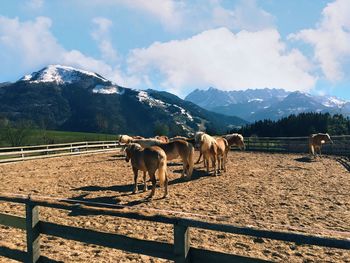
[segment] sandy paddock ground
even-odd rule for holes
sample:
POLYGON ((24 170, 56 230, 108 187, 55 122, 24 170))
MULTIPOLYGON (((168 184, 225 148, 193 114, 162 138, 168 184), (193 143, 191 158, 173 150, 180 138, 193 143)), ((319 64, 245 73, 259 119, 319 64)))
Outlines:
MULTIPOLYGON (((333 158, 324 157, 314 162, 305 162, 302 155, 292 154, 273 154, 249 152, 229 152, 228 172, 216 177, 206 175, 202 166, 198 164, 191 181, 180 180, 181 165, 169 165, 170 177, 169 196, 165 199, 160 199, 164 190, 157 188, 155 199, 151 202, 140 202, 149 193, 143 193, 141 184, 139 194, 131 194, 133 178, 130 165, 113 153, 54 158, 0 165, 0 192, 44 195, 115 204, 127 205, 136 209, 153 208, 180 211, 203 215, 220 216, 227 216, 227 222, 243 226, 247 225, 276 230, 289 230, 296 229, 300 232, 337 237, 350 237, 350 172, 333 158)), ((350 262, 350 251, 310 246, 203 230, 191 229, 191 246, 281 262, 350 262)), ((163 224, 104 216, 79 215, 56 209, 40 208, 40 219, 62 224, 122 234, 134 237, 165 242, 173 242, 173 233, 172 226, 163 224)), ((52 259, 65 262, 163 262, 165 261, 149 257, 53 237, 43 236, 41 243, 42 254, 52 259)), ((0 247, 25 249, 25 236, 23 231, 0 226, 0 247)), ((0 203, 0 211, 18 215, 24 215, 23 206, 9 203, 0 203)), ((10 259, 0 258, 0 262, 10 262, 10 259)))

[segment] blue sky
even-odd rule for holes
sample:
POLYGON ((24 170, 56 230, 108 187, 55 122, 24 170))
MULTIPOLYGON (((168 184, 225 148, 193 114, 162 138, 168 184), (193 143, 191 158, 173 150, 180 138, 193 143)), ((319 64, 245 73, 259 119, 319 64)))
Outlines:
POLYGON ((196 88, 205 89, 211 86, 225 90, 238 90, 250 88, 282 88, 293 91, 298 90, 319 94, 329 94, 350 100, 350 0, 319 0, 315 1, 297 0, 152 0, 17 0, 5 0, 0 2, 0 82, 15 81, 24 75, 40 69, 49 64, 63 64, 97 72, 120 85, 140 89, 150 88, 169 91, 183 97, 196 88))

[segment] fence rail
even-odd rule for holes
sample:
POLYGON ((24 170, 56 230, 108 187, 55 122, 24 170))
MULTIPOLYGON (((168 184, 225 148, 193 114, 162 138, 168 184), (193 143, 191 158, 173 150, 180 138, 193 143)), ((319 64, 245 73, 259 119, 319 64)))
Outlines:
POLYGON ((241 256, 191 247, 190 242, 190 228, 197 228, 255 237, 265 238, 289 242, 350 250, 350 240, 309 235, 292 232, 272 231, 248 227, 244 227, 228 224, 210 222, 168 215, 155 214, 154 210, 141 213, 131 208, 113 209, 109 208, 88 206, 77 201, 73 205, 72 200, 53 201, 40 198, 30 197, 19 195, 0 195, 0 201, 19 203, 24 204, 26 208, 26 217, 22 217, 0 213, 0 224, 7 226, 26 230, 27 244, 27 252, 5 248, 0 250, 0 255, 14 259, 29 262, 37 262, 41 260, 40 251, 40 235, 44 234, 85 243, 98 245, 110 248, 120 249, 125 251, 181 262, 269 262, 261 259, 241 256), (96 215, 106 215, 118 217, 149 221, 173 225, 174 231, 174 244, 168 243, 139 239, 113 233, 109 233, 93 230, 57 224, 40 220, 39 213, 39 207, 47 207, 77 212, 81 214, 96 215))
POLYGON ((43 158, 55 157, 59 156, 72 155, 76 155, 86 153, 95 153, 100 152, 115 151, 116 149, 121 147, 120 143, 116 141, 89 141, 85 142, 77 142, 61 144, 38 145, 36 146, 10 147, 0 148, 0 163, 34 159, 43 158))
MULTIPOLYGON (((246 137, 245 140, 246 150, 251 151, 283 152, 288 153, 309 153, 309 137, 246 137)), ((322 147, 322 154, 324 154, 350 156, 350 135, 345 135, 341 136, 332 136, 333 144, 326 143, 322 147)))

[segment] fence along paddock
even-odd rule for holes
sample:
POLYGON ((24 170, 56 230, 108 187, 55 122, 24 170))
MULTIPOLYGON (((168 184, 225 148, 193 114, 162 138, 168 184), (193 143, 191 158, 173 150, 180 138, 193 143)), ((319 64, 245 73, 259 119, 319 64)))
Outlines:
POLYGON ((91 141, 89 142, 80 142, 60 144, 42 145, 34 146, 12 147, 0 148, 0 163, 5 162, 9 162, 34 159, 43 158, 55 157, 69 155, 75 155, 85 153, 95 153, 100 152, 115 151, 116 149, 121 147, 120 143, 116 141, 91 141))
MULTIPOLYGON (((262 151, 275 152, 298 153, 309 153, 309 137, 246 137, 245 140, 246 150, 251 151, 262 151)), ((330 136, 333 141, 333 145, 328 143, 322 146, 322 154, 339 155, 346 156, 350 156, 350 135, 345 135, 341 136, 330 136)))
POLYGON ((350 250, 350 239, 339 239, 308 235, 292 232, 271 231, 249 227, 243 227, 230 224, 216 223, 174 216, 157 214, 153 212, 147 211, 141 213, 129 208, 115 209, 100 207, 87 206, 79 203, 71 204, 72 200, 53 201, 48 199, 31 197, 20 195, 0 195, 0 201, 19 203, 25 205, 26 216, 22 217, 6 214, 0 214, 0 224, 10 227, 21 229, 26 231, 27 252, 0 247, 0 255, 16 260, 28 262, 38 262, 43 258, 40 254, 40 235, 42 234, 54 236, 62 238, 126 251, 179 262, 252 262, 256 263, 269 261, 196 248, 190 246, 190 227, 262 238, 265 238, 295 243, 350 250), (46 207, 71 211, 93 215, 104 215, 169 224, 172 224, 174 228, 174 244, 155 241, 137 239, 122 235, 102 232, 94 230, 56 224, 51 222, 47 222, 40 220, 39 213, 39 207, 46 207))

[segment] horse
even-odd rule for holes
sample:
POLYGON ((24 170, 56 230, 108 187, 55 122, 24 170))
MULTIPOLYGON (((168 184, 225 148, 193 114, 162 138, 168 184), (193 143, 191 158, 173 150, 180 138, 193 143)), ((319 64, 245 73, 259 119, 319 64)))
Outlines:
POLYGON ((124 143, 127 144, 133 141, 134 139, 134 138, 128 135, 120 135, 119 140, 120 143, 124 143))
POLYGON ((169 142, 169 140, 167 136, 156 136, 155 139, 159 140, 165 143, 168 142, 169 142))
POLYGON ((137 139, 144 139, 144 137, 140 136, 131 136, 134 140, 137 139))
POLYGON ((229 145, 226 139, 224 138, 219 137, 215 139, 218 146, 218 153, 217 151, 218 157, 218 166, 220 170, 224 170, 225 173, 226 171, 226 166, 227 156, 229 149, 229 145))
MULTIPOLYGON (((200 139, 203 134, 205 134, 204 132, 198 131, 200 132, 196 132, 194 138, 195 145, 198 146, 200 143, 200 139)), ((200 154, 198 160, 197 159, 196 164, 198 164, 199 163, 202 156, 202 152, 200 150, 200 154)))
POLYGON ((134 142, 138 143, 144 148, 153 146, 157 146, 163 149, 167 156, 168 161, 175 159, 179 157, 182 159, 183 165, 182 178, 186 175, 190 179, 193 172, 193 168, 194 164, 193 162, 194 154, 194 150, 193 146, 189 143, 183 140, 176 140, 171 142, 165 143, 159 140, 153 139, 146 139, 142 140, 134 140, 134 142))
POLYGON ((191 144, 192 144, 192 145, 194 148, 196 144, 195 143, 195 138, 193 137, 194 138, 189 138, 182 136, 174 136, 176 137, 169 138, 169 142, 171 142, 179 140, 183 140, 191 144))
POLYGON ((309 153, 313 155, 317 154, 317 149, 319 152, 320 157, 321 155, 321 150, 322 144, 329 142, 333 144, 333 142, 330 137, 328 133, 318 133, 316 134, 311 134, 309 138, 309 153))
POLYGON ((199 145, 200 151, 203 155, 204 159, 204 163, 207 169, 207 174, 209 174, 209 166, 210 166, 209 162, 211 159, 214 169, 214 174, 216 177, 217 173, 217 167, 216 169, 218 150, 218 146, 215 139, 209 135, 204 133, 199 136, 199 141, 197 145, 199 145))
POLYGON ((137 183, 138 171, 140 170, 144 172, 144 181, 145 185, 144 190, 145 192, 147 190, 146 181, 146 173, 147 171, 152 182, 152 190, 148 198, 150 199, 154 196, 155 192, 156 184, 156 178, 155 174, 157 170, 160 186, 164 186, 164 193, 163 198, 167 197, 168 191, 167 163, 167 157, 164 151, 160 148, 156 146, 149 147, 144 149, 138 144, 134 143, 130 143, 125 150, 126 157, 125 158, 126 162, 129 162, 130 159, 134 175, 134 186, 133 193, 137 193, 137 183))
POLYGON ((237 133, 232 133, 234 134, 228 134, 222 137, 226 139, 230 148, 233 144, 234 145, 238 146, 240 150, 245 150, 245 148, 246 148, 244 143, 244 139, 242 135, 237 133))
POLYGON ((136 139, 131 142, 136 143, 140 145, 141 145, 142 148, 145 148, 153 146, 157 146, 163 143, 163 141, 153 138, 150 138, 146 139, 136 139))
POLYGON ((191 178, 193 172, 194 160, 193 161, 194 155, 194 147, 189 143, 183 140, 178 140, 173 142, 163 143, 159 145, 157 145, 165 151, 168 160, 172 160, 178 158, 179 156, 182 160, 183 164, 183 168, 181 177, 183 178, 186 175, 188 179, 192 179, 191 178))

